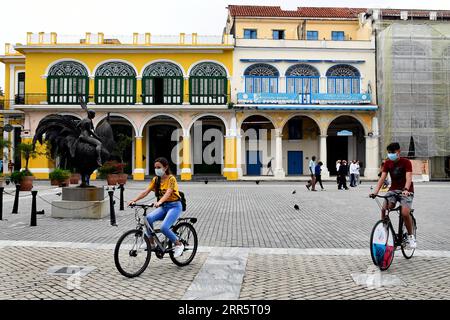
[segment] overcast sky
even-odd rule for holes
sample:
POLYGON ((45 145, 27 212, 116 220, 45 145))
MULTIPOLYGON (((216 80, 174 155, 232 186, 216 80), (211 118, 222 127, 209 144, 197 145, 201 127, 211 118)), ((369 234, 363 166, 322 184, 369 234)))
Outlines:
MULTIPOLYGON (((369 0, 365 1, 357 0, 248 0, 129 0, 77 0, 73 1, 53 0, 27 0, 15 1, 2 1, 0 24, 0 54, 4 53, 4 43, 24 43, 26 39, 26 32, 57 32, 58 34, 81 35, 88 31, 93 33, 100 32, 110 35, 151 32, 153 34, 177 34, 181 32, 189 33, 196 32, 200 34, 221 34, 226 22, 226 5, 231 4, 273 5, 288 9, 293 9, 299 6, 360 7, 374 8, 433 9, 450 10, 450 0, 369 0)), ((4 88, 4 65, 0 62, 0 87, 4 88)))

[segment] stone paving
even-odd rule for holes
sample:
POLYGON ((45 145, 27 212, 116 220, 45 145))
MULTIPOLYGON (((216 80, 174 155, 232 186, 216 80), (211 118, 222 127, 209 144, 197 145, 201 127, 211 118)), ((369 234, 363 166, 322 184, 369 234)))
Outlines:
POLYGON ((441 299, 450 300, 450 258, 435 258, 415 257, 409 261, 403 258, 399 251, 389 270, 385 272, 378 271, 372 264, 370 256, 317 256, 283 255, 250 255, 248 261, 240 299, 269 299, 273 300, 282 299, 308 300, 321 299, 384 300, 441 299), (394 275, 406 284, 403 286, 377 286, 377 280, 389 275, 394 275), (357 285, 352 278, 352 273, 359 273, 372 275, 372 279, 367 281, 364 285, 357 285))
POLYGON ((58 248, 16 247, 7 247, 0 250, 1 267, 0 272, 0 299, 30 299, 34 300, 47 299, 74 299, 78 300, 91 299, 150 299, 181 299, 206 259, 206 254, 199 253, 191 264, 182 268, 176 266, 168 259, 159 260, 153 254, 149 267, 140 277, 129 279, 119 274, 115 267, 113 257, 113 250, 101 250, 58 248), (67 276, 47 275, 48 268, 55 265, 62 265, 95 266, 95 270, 85 276, 81 277, 79 288, 69 282, 67 276))
MULTIPOLYGON (((418 250, 413 260, 405 260, 398 251, 390 269, 382 274, 373 267, 368 246, 370 232, 379 215, 376 203, 367 197, 374 182, 365 182, 359 187, 346 191, 338 191, 333 183, 325 183, 326 191, 308 192, 302 183, 249 182, 233 183, 181 183, 181 189, 187 194, 188 210, 184 215, 197 217, 199 222, 195 226, 199 236, 200 251, 190 266, 183 268, 176 267, 169 259, 160 260, 153 256, 149 267, 138 279, 126 279, 118 273, 113 263, 113 250, 115 242, 124 231, 134 227, 133 210, 119 211, 117 199, 116 210, 118 227, 110 227, 109 218, 97 220, 55 219, 50 217, 50 200, 59 199, 58 188, 52 188, 44 182, 37 182, 36 187, 39 191, 38 210, 45 209, 45 215, 38 217, 38 226, 29 228, 31 199, 26 193, 22 193, 18 214, 11 214, 13 197, 5 194, 3 219, 0 223, 0 299, 242 299, 426 299, 450 299, 450 293, 450 210, 449 183, 417 183, 414 203, 418 225, 418 250), (92 266, 96 269, 82 278, 80 289, 70 290, 66 276, 52 276, 47 274, 47 269, 56 265, 75 265, 92 266), (357 284, 354 278, 359 275, 367 277, 366 283, 357 284), (300 210, 293 209, 296 203, 300 210)), ((133 182, 127 184, 125 198, 130 199, 140 192, 146 184, 133 182)))
MULTIPOLYGON (((263 182, 258 185, 247 183, 182 183, 181 188, 187 195, 188 209, 183 216, 193 216, 199 218, 196 226, 201 246, 242 247, 293 248, 367 248, 372 227, 379 218, 379 210, 374 200, 368 198, 371 183, 367 182, 359 187, 348 191, 340 191, 331 183, 325 185, 326 191, 308 192, 303 183, 273 183, 263 182), (299 205, 299 210, 294 209, 295 204, 299 205)), ((4 221, 0 221, 0 240, 72 241, 77 242, 115 243, 120 234, 135 226, 133 210, 119 211, 117 199, 116 210, 118 227, 110 227, 109 218, 98 220, 55 219, 50 217, 50 205, 38 197, 38 210, 45 209, 45 216, 38 216, 38 227, 29 228, 31 197, 22 197, 19 207, 19 215, 10 214, 13 205, 12 196, 6 195, 4 207, 4 221)), ((448 250, 450 246, 450 235, 448 227, 450 223, 450 183, 431 183, 429 184, 416 184, 416 194, 414 202, 418 227, 418 239, 420 248, 428 250, 448 250)), ((136 195, 146 186, 142 183, 129 183, 124 197, 129 200, 136 195)), ((39 187, 47 189, 39 192, 40 196, 47 201, 61 198, 56 195, 58 189, 51 189, 42 182, 39 187)))

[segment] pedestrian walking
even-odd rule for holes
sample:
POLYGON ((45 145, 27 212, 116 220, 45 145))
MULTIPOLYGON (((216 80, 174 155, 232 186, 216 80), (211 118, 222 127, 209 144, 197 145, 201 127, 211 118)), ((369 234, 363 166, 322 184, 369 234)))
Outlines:
POLYGON ((306 185, 307 189, 310 190, 311 185, 312 187, 311 191, 315 191, 315 171, 316 161, 315 163, 316 157, 314 156, 312 156, 311 161, 310 159, 309 166, 310 174, 311 178, 306 185))
POLYGON ((361 184, 360 175, 360 170, 362 163, 361 164, 359 160, 357 160, 356 163, 357 166, 355 176, 356 181, 356 185, 360 185, 361 184))
POLYGON ((358 173, 358 165, 356 164, 356 160, 353 160, 350 165, 349 171, 350 173, 350 187, 356 187, 356 176, 358 173))
POLYGON ((339 168, 338 175, 339 182, 338 186, 338 190, 342 190, 342 188, 343 186, 345 190, 346 190, 350 189, 347 186, 347 177, 349 169, 348 170, 347 161, 343 159, 339 168))
POLYGON ((339 173, 338 175, 340 164, 341 166, 341 160, 337 160, 336 163, 336 171, 337 175, 336 179, 336 183, 339 184, 339 173))
POLYGON ((324 164, 320 161, 319 161, 315 168, 315 182, 313 188, 315 189, 312 191, 318 191, 315 188, 315 184, 318 183, 319 183, 320 186, 322 191, 324 191, 325 190, 322 183, 321 176, 321 166, 324 164))

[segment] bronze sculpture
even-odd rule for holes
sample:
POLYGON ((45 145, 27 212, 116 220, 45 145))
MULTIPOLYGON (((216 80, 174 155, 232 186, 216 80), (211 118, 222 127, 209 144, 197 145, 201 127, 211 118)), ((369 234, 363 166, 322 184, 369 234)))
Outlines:
POLYGON ((96 113, 92 110, 88 110, 83 98, 79 96, 81 106, 87 113, 87 117, 81 120, 75 119, 71 116, 54 114, 48 115, 39 122, 33 141, 33 147, 38 140, 40 144, 47 141, 50 145, 50 153, 53 159, 59 157, 63 167, 73 169, 81 175, 81 183, 80 187, 89 187, 88 177, 99 167, 109 159, 115 143, 112 128, 109 122, 109 117, 94 130, 92 120, 96 113))

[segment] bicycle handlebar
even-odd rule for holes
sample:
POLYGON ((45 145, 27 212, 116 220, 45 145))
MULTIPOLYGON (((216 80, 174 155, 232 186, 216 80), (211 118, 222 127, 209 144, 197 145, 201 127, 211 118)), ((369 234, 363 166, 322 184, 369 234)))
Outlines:
POLYGON ((403 191, 396 190, 398 191, 390 191, 394 193, 394 195, 384 196, 376 194, 378 195, 371 194, 373 195, 369 195, 370 198, 374 199, 378 197, 378 198, 382 198, 385 199, 389 198, 393 196, 397 197, 401 196, 402 192, 403 191))
POLYGON ((150 204, 151 205, 147 204, 143 204, 133 203, 135 204, 130 204, 129 206, 130 208, 139 207, 143 209, 146 209, 154 207, 154 203, 150 204))

